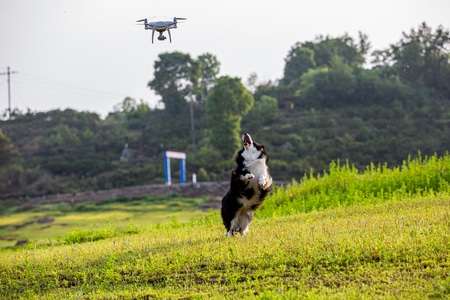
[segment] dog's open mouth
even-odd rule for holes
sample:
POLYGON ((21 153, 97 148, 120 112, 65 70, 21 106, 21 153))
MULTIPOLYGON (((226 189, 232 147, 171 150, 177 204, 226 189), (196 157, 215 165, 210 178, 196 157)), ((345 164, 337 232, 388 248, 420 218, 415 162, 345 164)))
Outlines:
POLYGON ((247 148, 252 145, 252 141, 251 137, 248 133, 244 133, 242 137, 243 142, 243 146, 246 148, 247 148))

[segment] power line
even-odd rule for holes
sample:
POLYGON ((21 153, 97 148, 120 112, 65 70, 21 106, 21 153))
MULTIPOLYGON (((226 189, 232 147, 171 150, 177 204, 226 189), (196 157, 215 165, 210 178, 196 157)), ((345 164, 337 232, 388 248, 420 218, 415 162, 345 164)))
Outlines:
POLYGON ((66 83, 42 78, 26 73, 20 72, 21 76, 17 80, 24 84, 28 86, 34 86, 43 89, 56 91, 65 93, 74 94, 90 95, 110 96, 120 96, 124 97, 125 94, 117 92, 92 89, 71 84, 66 83))
POLYGON ((18 73, 14 71, 10 71, 10 67, 8 65, 7 70, 7 72, 5 73, 0 73, 0 75, 7 75, 8 91, 8 104, 9 120, 11 120, 11 93, 10 80, 10 76, 11 74, 15 74, 18 73))
MULTIPOLYGON (((120 97, 124 98, 128 95, 124 93, 103 89, 95 89, 83 87, 78 85, 65 82, 48 79, 30 74, 26 72, 18 71, 20 72, 12 72, 10 69, 10 74, 19 73, 14 79, 15 89, 15 101, 16 105, 18 95, 21 91, 25 91, 30 88, 49 91, 59 93, 63 93, 69 95, 75 95, 99 97, 120 97)), ((8 83, 5 76, 3 80, 0 79, 0 88, 8 83)), ((10 106, 9 110, 10 114, 14 111, 10 106)), ((7 75, 7 73, 0 73, 1 75, 7 75)))

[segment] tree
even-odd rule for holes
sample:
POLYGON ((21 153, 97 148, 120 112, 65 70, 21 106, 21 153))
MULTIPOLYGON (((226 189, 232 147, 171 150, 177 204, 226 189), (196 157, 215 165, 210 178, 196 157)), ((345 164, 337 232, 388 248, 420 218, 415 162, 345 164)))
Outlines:
POLYGON ((141 129, 147 127, 146 117, 151 110, 148 104, 141 99, 139 103, 134 99, 127 96, 122 102, 114 106, 114 113, 109 115, 112 118, 118 118, 122 120, 128 120, 128 128, 133 129, 141 129))
POLYGON ((191 58, 189 54, 185 54, 178 52, 171 53, 164 53, 159 55, 159 60, 155 61, 154 68, 155 68, 154 79, 148 83, 149 87, 162 97, 161 101, 165 104, 165 109, 173 115, 177 115, 186 109, 187 106, 186 97, 192 93, 197 83, 199 76, 199 67, 197 62, 191 58))
POLYGON ((353 66, 361 66, 364 62, 364 56, 370 48, 367 35, 359 32, 359 42, 357 43, 350 37, 346 34, 337 38, 323 37, 321 36, 314 42, 297 43, 290 51, 285 60, 284 76, 280 83, 284 85, 288 85, 292 83, 300 81, 300 77, 311 69, 323 67, 330 67, 336 59, 337 56, 342 63, 353 66))
POLYGON ((6 166, 13 163, 16 158, 18 157, 18 153, 17 150, 15 150, 13 145, 8 137, 0 130, 0 170, 6 166))
POLYGON ((254 105, 248 113, 243 119, 243 123, 253 131, 257 128, 263 125, 271 125, 275 123, 279 120, 280 115, 278 107, 278 102, 276 98, 266 95, 262 95, 258 101, 255 97, 254 105))
POLYGON ((299 45, 292 47, 285 61, 286 62, 285 66, 283 79, 281 81, 282 84, 287 85, 295 81, 300 79, 300 77, 310 69, 314 68, 316 64, 314 58, 314 50, 299 45))
POLYGON ((346 34, 338 38, 322 37, 318 37, 317 42, 306 42, 301 45, 314 51, 314 59, 317 67, 330 66, 335 56, 339 56, 344 64, 360 66, 364 63, 364 56, 370 47, 370 43, 367 42, 367 36, 361 33, 359 35, 360 40, 358 45, 353 39, 346 34))
POLYGON ((114 108, 115 112, 131 113, 137 109, 137 104, 136 100, 130 97, 126 97, 121 103, 117 104, 114 108))
POLYGON ((207 97, 206 108, 207 117, 210 124, 211 134, 211 140, 212 146, 220 152, 223 158, 230 158, 239 147, 240 143, 240 124, 242 117, 252 108, 254 101, 253 97, 246 89, 239 78, 232 78, 224 75, 216 80, 216 84, 207 97))
POLYGON ((199 56, 197 60, 200 70, 200 75, 198 84, 198 88, 196 97, 198 101, 202 103, 206 102, 206 98, 208 93, 214 86, 215 81, 220 70, 220 63, 215 56, 209 53, 206 53, 199 56))
POLYGON ((446 95, 450 96, 450 32, 441 26, 433 33, 431 28, 426 23, 422 23, 417 30, 411 29, 409 34, 403 32, 403 38, 395 45, 391 45, 390 49, 386 50, 384 54, 389 58, 391 63, 399 76, 407 82, 423 84, 432 88, 443 91, 446 95))
POLYGON ((251 73, 247 79, 246 84, 247 87, 251 93, 254 93, 256 91, 257 87, 257 83, 258 77, 256 73, 254 72, 252 73, 251 73))
POLYGON ((300 88, 300 96, 303 105, 324 108, 335 108, 347 104, 353 104, 354 100, 353 99, 356 81, 353 71, 351 67, 341 62, 339 57, 336 56, 331 68, 320 68, 311 70, 302 76, 300 88))

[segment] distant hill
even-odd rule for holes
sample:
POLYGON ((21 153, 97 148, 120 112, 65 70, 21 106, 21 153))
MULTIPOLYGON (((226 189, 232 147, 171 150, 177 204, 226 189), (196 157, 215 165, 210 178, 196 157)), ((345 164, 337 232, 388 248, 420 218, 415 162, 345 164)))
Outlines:
MULTIPOLYGON (((269 165, 272 175, 278 181, 298 180, 308 173, 319 173, 326 169, 332 161, 349 162, 362 171, 371 163, 398 166, 409 156, 414 159, 419 152, 423 155, 444 154, 450 149, 450 96, 449 31, 440 27, 435 33, 423 23, 418 29, 404 34, 402 40, 389 49, 372 51, 372 68, 362 68, 368 54, 367 37, 361 36, 359 42, 346 35, 336 38, 324 37, 313 42, 297 43, 288 53, 283 79, 278 82, 257 83, 253 85, 254 104, 240 122, 241 130, 252 134, 256 141, 265 145, 270 157, 269 165)), ((177 109, 151 109, 144 103, 127 98, 122 106, 103 120, 97 114, 72 110, 22 113, 16 111, 13 119, 0 121, 0 128, 20 153, 19 161, 0 171, 0 198, 32 197, 60 193, 72 193, 120 188, 164 182, 162 153, 167 150, 187 152, 187 179, 195 173, 199 181, 229 181, 229 173, 234 164, 232 160, 221 157, 214 148, 215 141, 225 138, 212 135, 206 109, 207 89, 189 106, 184 95, 189 92, 171 84, 165 91, 166 102, 177 109), (128 157, 121 156, 125 146, 132 155, 128 157)), ((172 164, 172 179, 179 178, 178 162, 172 164)), ((165 54, 164 59, 172 59, 171 54, 165 54)), ((183 70, 179 78, 190 73, 183 70)), ((178 59, 182 54, 174 53, 178 59)))

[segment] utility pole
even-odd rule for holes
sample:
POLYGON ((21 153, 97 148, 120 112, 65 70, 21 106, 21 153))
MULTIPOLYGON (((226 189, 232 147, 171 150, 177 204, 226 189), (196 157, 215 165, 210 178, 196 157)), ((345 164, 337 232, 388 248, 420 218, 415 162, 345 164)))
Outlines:
POLYGON ((194 118, 193 101, 192 97, 190 103, 190 115, 191 127, 192 143, 195 148, 196 141, 195 140, 195 133, 194 118))
POLYGON ((11 74, 15 74, 18 72, 12 71, 11 73, 10 68, 8 65, 7 70, 7 72, 5 73, 0 73, 0 75, 7 75, 8 91, 8 106, 9 120, 11 120, 11 95, 10 80, 10 76, 11 74))

